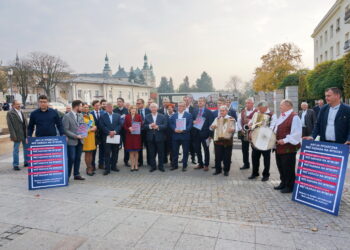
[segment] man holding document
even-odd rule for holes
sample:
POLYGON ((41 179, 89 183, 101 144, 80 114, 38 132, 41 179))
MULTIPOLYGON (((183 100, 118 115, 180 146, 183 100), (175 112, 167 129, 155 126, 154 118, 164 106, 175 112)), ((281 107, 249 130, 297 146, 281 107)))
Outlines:
POLYGON ((150 156, 150 160, 151 166, 150 172, 154 172, 157 168, 156 165, 156 156, 158 153, 158 169, 162 172, 164 172, 164 150, 165 132, 167 128, 167 120, 165 115, 158 113, 158 105, 155 103, 151 103, 150 106, 151 113, 145 116, 144 128, 146 132, 146 136, 148 148, 150 156))
POLYGON ((170 127, 172 131, 173 154, 172 165, 171 171, 172 170, 178 169, 178 163, 179 149, 182 144, 183 151, 183 161, 182 159, 183 166, 182 171, 186 171, 187 167, 188 158, 190 142, 190 131, 193 125, 193 120, 191 114, 185 111, 186 105, 183 101, 178 104, 178 112, 173 115, 170 119, 170 127))
POLYGON ((198 164, 194 169, 200 169, 204 168, 204 172, 209 170, 208 164, 209 166, 210 157, 209 146, 210 138, 212 133, 209 128, 212 123, 214 119, 213 113, 205 107, 206 103, 206 99, 203 97, 198 98, 198 109, 194 110, 193 124, 194 130, 193 134, 195 150, 197 155, 198 160, 198 164), (203 146, 205 160, 203 164, 202 150, 203 146))
POLYGON ((107 103, 106 108, 106 112, 102 115, 100 123, 100 127, 102 131, 104 147, 105 149, 105 168, 104 175, 108 175, 111 170, 118 172, 119 170, 117 167, 118 156, 120 140, 120 132, 122 124, 121 123, 120 115, 116 113, 113 113, 113 107, 112 103, 107 103))

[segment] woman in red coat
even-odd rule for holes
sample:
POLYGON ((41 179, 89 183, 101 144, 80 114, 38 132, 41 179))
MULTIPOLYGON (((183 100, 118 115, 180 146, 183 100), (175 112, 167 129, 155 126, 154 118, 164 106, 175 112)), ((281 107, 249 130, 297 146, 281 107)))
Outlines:
POLYGON ((123 127, 126 132, 125 147, 126 151, 128 151, 130 155, 131 165, 131 171, 138 171, 138 154, 141 149, 142 151, 141 134, 142 123, 142 119, 141 115, 137 114, 137 109, 134 105, 129 107, 129 114, 126 115, 123 127))

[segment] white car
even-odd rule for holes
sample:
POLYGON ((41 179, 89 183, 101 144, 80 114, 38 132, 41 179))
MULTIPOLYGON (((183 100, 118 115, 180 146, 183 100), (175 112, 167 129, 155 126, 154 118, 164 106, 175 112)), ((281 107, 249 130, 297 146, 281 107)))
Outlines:
POLYGON ((66 106, 64 104, 57 102, 50 102, 50 104, 49 104, 51 108, 56 109, 61 112, 65 113, 66 109, 66 106))

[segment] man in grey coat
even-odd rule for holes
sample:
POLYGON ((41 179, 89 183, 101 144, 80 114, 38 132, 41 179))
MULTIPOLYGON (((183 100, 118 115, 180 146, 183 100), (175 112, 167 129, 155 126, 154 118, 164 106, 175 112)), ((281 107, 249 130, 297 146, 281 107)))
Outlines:
POLYGON ((316 122, 316 115, 313 109, 308 109, 308 105, 306 102, 302 102, 301 105, 301 111, 299 111, 299 116, 302 122, 302 135, 303 137, 307 136, 311 136, 313 130, 316 122))
POLYGON ((14 142, 13 151, 13 168, 16 172, 20 170, 19 165, 19 149, 21 142, 23 146, 24 163, 24 166, 27 166, 26 157, 26 148, 27 126, 27 121, 22 111, 21 110, 21 102, 16 100, 15 99, 12 103, 12 108, 7 114, 7 123, 10 134, 10 139, 14 142))
POLYGON ((74 174, 74 180, 85 180, 85 178, 81 177, 79 172, 80 168, 81 157, 83 145, 83 136, 78 133, 78 129, 80 125, 84 123, 82 113, 81 115, 82 106, 82 102, 79 100, 74 100, 72 103, 72 108, 71 112, 65 114, 62 121, 63 122, 64 132, 67 137, 68 167, 68 177, 70 177, 74 165, 73 176, 74 174))

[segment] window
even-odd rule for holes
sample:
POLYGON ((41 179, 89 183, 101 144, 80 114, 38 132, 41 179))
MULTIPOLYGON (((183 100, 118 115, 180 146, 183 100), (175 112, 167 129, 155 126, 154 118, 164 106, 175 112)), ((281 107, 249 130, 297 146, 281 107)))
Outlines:
POLYGON ((320 62, 324 61, 323 60, 323 55, 320 55, 320 62))
POLYGON ((78 98, 82 98, 82 90, 80 89, 79 88, 77 92, 78 98))
POLYGON ((112 90, 109 91, 109 97, 111 101, 113 97, 112 90))
POLYGON ((320 47, 322 47, 323 41, 323 36, 320 36, 320 47))
POLYGON ((319 62, 318 61, 318 58, 316 58, 316 66, 319 62))
POLYGON ((318 49, 318 40, 316 38, 315 43, 315 48, 318 49))
POLYGON ((121 99, 122 95, 122 91, 119 91, 119 96, 121 99))
POLYGON ((338 18, 336 22, 336 32, 340 31, 340 18, 338 18))
POLYGON ((330 39, 334 38, 333 37, 334 30, 334 26, 332 24, 330 27, 330 39))
POLYGON ((348 41, 349 39, 349 32, 345 34, 345 41, 348 41))
POLYGON ((329 52, 325 51, 325 61, 328 61, 328 53, 329 52))
POLYGON ((99 90, 95 90, 95 97, 99 97, 99 90))
POLYGON ((334 56, 334 51, 332 50, 334 50, 332 46, 330 49, 330 60, 333 60, 334 56))
POLYGON ((325 41, 325 43, 327 43, 328 35, 328 31, 325 31, 324 37, 325 41))
POLYGON ((128 94, 128 98, 130 101, 131 97, 131 92, 129 90, 128 94))
POLYGON ((336 45, 336 56, 339 56, 340 54, 340 42, 338 41, 336 45))

